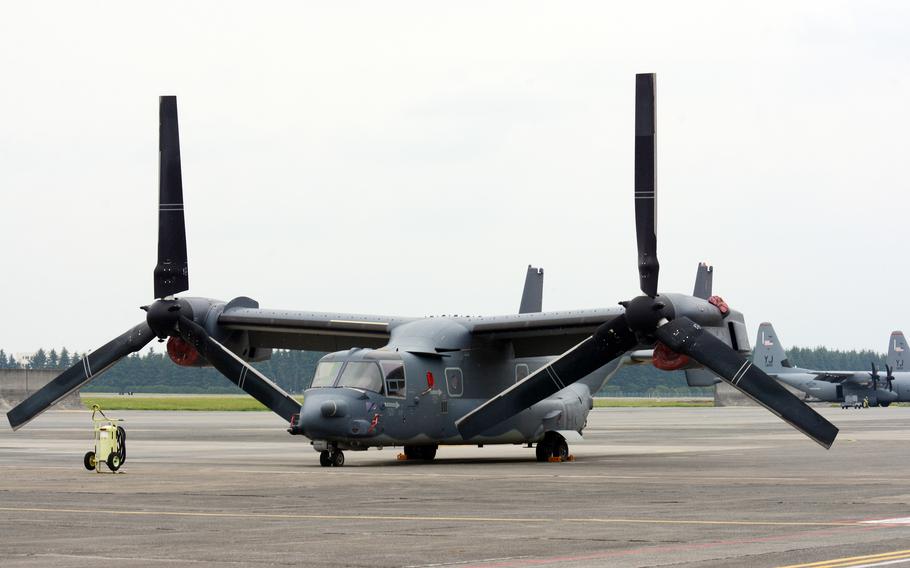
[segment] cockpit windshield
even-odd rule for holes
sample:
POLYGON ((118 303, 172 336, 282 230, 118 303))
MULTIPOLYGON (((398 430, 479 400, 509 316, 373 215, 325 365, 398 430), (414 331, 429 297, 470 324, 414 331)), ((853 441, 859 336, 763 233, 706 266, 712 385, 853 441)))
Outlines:
POLYGON ((361 389, 381 393, 383 384, 382 375, 379 366, 376 362, 348 362, 343 371, 340 379, 338 383, 338 387, 348 387, 361 389))
POLYGON ((339 372, 344 362, 337 362, 327 361, 318 363, 313 382, 312 380, 311 388, 319 388, 332 387, 339 372))

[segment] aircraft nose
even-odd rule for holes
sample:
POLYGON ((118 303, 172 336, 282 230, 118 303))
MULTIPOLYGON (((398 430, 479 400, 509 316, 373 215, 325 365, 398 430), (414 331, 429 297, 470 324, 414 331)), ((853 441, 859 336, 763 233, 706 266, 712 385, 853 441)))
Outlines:
POLYGON ((362 394, 336 389, 313 389, 305 394, 299 421, 301 430, 308 438, 316 439, 362 438, 376 435, 380 429, 378 425, 379 419, 374 419, 374 414, 379 413, 377 404, 367 400, 361 400, 362 394), (372 407, 373 413, 368 412, 372 407))

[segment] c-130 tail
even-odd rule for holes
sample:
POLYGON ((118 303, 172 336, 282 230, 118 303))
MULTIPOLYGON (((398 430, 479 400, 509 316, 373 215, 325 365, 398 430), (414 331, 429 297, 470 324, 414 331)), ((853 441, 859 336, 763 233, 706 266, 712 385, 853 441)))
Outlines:
POLYGON ((785 369, 792 368, 792 364, 788 360, 784 349, 771 323, 767 322, 763 322, 759 327, 755 345, 753 352, 753 364, 759 367, 767 373, 771 373, 785 369))
POLYGON ((910 363, 907 359, 910 355, 910 351, 908 351, 908 343, 902 331, 894 331, 891 335, 889 343, 889 349, 887 359, 887 365, 894 371, 910 371, 910 365, 905 363, 910 363))

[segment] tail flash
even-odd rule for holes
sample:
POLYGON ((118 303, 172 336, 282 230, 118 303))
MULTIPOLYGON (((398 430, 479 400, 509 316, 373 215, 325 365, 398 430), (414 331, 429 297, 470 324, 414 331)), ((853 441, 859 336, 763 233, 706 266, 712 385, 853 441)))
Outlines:
POLYGON ((786 357, 784 349, 772 325, 767 322, 765 322, 760 325, 753 354, 753 363, 766 372, 770 374, 781 369, 793 367, 786 357))
POLYGON ((905 364, 907 359, 910 354, 908 350, 908 344, 902 331, 894 331, 891 335, 887 360, 887 364, 896 372, 910 370, 905 364))
POLYGON ((543 278, 544 272, 543 268, 536 268, 529 265, 528 268, 522 297, 519 310, 519 314, 542 312, 543 278))
POLYGON ((698 266, 693 296, 706 300, 712 296, 713 280, 713 266, 709 266, 707 263, 701 262, 698 266))

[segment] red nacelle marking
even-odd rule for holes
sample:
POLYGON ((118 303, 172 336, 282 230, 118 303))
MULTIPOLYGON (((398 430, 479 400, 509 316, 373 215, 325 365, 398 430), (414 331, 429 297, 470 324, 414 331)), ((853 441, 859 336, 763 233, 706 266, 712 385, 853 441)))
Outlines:
POLYGON ((656 368, 667 371, 671 371, 680 369, 686 366, 691 362, 688 356, 673 351, 663 343, 658 342, 653 351, 652 363, 656 368))
POLYGON ((179 337, 173 336, 168 339, 167 346, 167 353, 170 359, 179 366, 192 367, 205 366, 205 361, 194 347, 179 337))

